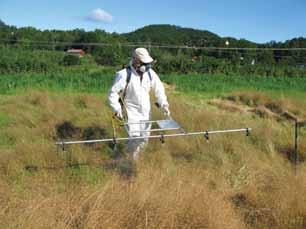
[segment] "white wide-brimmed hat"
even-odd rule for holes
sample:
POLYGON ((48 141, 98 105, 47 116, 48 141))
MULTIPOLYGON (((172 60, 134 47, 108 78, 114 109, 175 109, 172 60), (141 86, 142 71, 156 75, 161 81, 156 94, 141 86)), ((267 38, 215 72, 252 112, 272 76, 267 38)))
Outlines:
POLYGON ((149 63, 153 62, 153 58, 150 55, 146 48, 138 48, 134 50, 133 57, 139 59, 141 62, 146 64, 149 63))

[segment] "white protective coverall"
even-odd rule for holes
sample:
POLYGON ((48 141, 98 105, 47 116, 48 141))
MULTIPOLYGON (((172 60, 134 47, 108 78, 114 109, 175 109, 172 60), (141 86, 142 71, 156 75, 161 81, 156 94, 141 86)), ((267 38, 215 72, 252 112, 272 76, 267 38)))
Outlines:
MULTIPOLYGON (((158 104, 162 106, 168 106, 167 98, 165 94, 165 90, 163 85, 158 76, 153 69, 149 69, 151 76, 151 80, 148 72, 143 73, 142 79, 141 81, 141 77, 131 65, 131 77, 127 87, 124 102, 127 113, 129 123, 135 123, 142 121, 149 121, 151 117, 150 92, 151 87, 155 94, 158 104)), ((121 71, 117 72, 115 81, 110 91, 109 96, 109 103, 111 107, 115 113, 120 112, 122 108, 119 102, 119 93, 124 91, 127 83, 127 73, 126 69, 122 69, 121 71)), ((132 154, 134 160, 138 159, 140 151, 143 149, 148 141, 148 139, 138 139, 136 140, 129 140, 127 146, 127 153, 132 154)), ((150 132, 138 132, 145 130, 150 130, 151 124, 132 124, 128 126, 129 133, 129 137, 134 137, 141 136, 146 137, 150 135, 150 132)))

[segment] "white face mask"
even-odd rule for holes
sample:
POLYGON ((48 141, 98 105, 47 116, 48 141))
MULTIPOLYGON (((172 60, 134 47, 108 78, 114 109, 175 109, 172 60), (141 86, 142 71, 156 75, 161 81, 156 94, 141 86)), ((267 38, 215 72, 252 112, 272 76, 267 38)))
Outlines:
POLYGON ((139 69, 139 71, 144 72, 142 73, 149 71, 150 67, 151 69, 151 64, 142 64, 139 69))
MULTIPOLYGON (((149 70, 152 66, 150 63, 146 64, 142 63, 141 62, 139 67, 134 67, 137 69, 141 72, 144 73, 149 70)), ((133 64, 135 60, 134 57, 131 61, 130 59, 130 66, 133 66, 133 64)))

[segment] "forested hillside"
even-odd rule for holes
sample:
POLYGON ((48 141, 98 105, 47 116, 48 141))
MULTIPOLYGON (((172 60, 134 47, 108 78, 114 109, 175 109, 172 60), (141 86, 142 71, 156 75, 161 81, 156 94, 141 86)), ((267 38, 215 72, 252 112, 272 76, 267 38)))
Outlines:
POLYGON ((160 44, 183 45, 187 45, 202 46, 206 44, 214 44, 216 45, 221 42, 222 44, 222 38, 215 34, 208 31, 199 30, 188 28, 183 28, 178 26, 170 25, 149 25, 151 26, 146 26, 142 28, 130 33, 122 34, 122 36, 126 38, 129 42, 143 42, 143 41, 155 43, 160 44))
POLYGON ((237 39, 229 37, 221 37, 209 31, 184 28, 173 25, 150 25, 132 32, 123 34, 109 33, 102 30, 98 30, 87 32, 81 29, 67 31, 53 30, 46 30, 42 31, 31 27, 21 28, 7 25, 0 20, 0 47, 2 55, 0 57, 0 73, 33 71, 44 72, 54 69, 59 66, 86 64, 97 64, 119 68, 128 63, 131 52, 137 46, 144 46, 149 48, 158 63, 155 68, 162 73, 176 72, 180 73, 241 74, 248 74, 270 76, 304 76, 306 71, 306 50, 282 50, 290 48, 306 48, 306 38, 296 38, 283 42, 270 41, 264 44, 259 44, 243 39, 237 39), (86 53, 85 60, 80 61, 66 60, 72 57, 67 57, 64 52, 71 48, 83 49, 86 53))

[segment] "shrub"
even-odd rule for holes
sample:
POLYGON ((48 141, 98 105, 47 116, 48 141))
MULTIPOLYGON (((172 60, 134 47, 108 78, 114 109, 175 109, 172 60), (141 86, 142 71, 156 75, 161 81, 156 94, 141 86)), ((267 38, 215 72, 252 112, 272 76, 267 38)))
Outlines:
POLYGON ((80 62, 80 57, 73 55, 66 55, 63 59, 63 65, 65 66, 69 66, 80 65, 81 61, 80 62))

